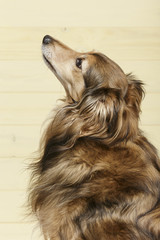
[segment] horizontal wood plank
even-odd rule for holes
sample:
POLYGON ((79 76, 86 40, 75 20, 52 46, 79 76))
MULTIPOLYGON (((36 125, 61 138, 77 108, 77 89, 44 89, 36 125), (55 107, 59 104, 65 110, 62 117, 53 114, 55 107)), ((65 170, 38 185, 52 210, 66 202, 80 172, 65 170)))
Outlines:
POLYGON ((0 223, 15 222, 21 223, 26 222, 28 221, 26 217, 26 207, 25 209, 26 204, 27 196, 26 192, 20 191, 0 191, 0 200, 1 198, 0 210, 1 214, 0 215, 0 223))
POLYGON ((53 93, 57 92, 61 92, 63 91, 63 87, 51 71, 45 65, 42 59, 38 61, 0 61, 0 92, 53 92, 53 93))
POLYGON ((37 150, 39 145, 39 141, 41 134, 41 127, 39 126, 0 126, 0 144, 1 148, 0 153, 0 157, 19 157, 28 158, 32 157, 37 150))
POLYGON ((30 27, 20 27, 18 28, 0 28, 1 41, 0 48, 0 60, 37 60, 41 59, 41 49, 40 49, 43 36, 49 34, 62 41, 69 46, 74 49, 80 51, 89 51, 94 49, 100 51, 104 53, 109 57, 114 60, 160 60, 160 28, 141 28, 137 27, 129 28, 108 28, 102 27, 82 28, 75 28, 73 27, 66 30, 63 28, 52 28, 36 27, 38 28, 30 27))
POLYGON ((15 125, 22 124, 42 124, 49 114, 50 111, 57 105, 61 103, 61 101, 57 101, 65 96, 63 95, 65 94, 51 94, 53 93, 45 94, 36 94, 32 93, 32 94, 27 93, 17 94, 11 93, 13 94, 1 94, 0 97, 0 109, 1 113, 0 124, 17 124, 15 125))
POLYGON ((77 5, 77 2, 73 0, 66 1, 62 0, 55 1, 51 0, 42 1, 36 0, 32 1, 32 0, 25 1, 19 0, 9 1, 11 0, 1 0, 0 5, 1 26, 160 26, 159 20, 159 16, 160 2, 157 0, 136 0, 132 1, 124 0, 119 1, 117 0, 81 0, 80 4, 77 5))
MULTIPOLYGON (((45 65, 41 59, 36 61, 0 61, 0 92, 54 92, 52 93, 59 92, 63 92, 63 88, 57 79, 49 69, 45 65)), ((144 81, 146 90, 150 92, 160 92, 159 75, 160 77, 160 61, 150 61, 152 60, 144 61, 132 61, 134 60, 127 61, 117 60, 117 62, 124 71, 125 73, 134 72, 132 73, 138 77, 136 78, 144 81)))
POLYGON ((157 94, 147 93, 143 101, 142 102, 142 112, 140 116, 141 121, 142 125, 160 125, 160 104, 159 106, 160 99, 160 95, 158 92, 157 94))
POLYGON ((18 191, 27 189, 29 185, 30 173, 29 169, 28 171, 29 163, 33 162, 33 158, 32 160, 23 158, 0 158, 0 191, 18 191))
POLYGON ((120 61, 122 60, 118 61, 117 62, 126 74, 132 72, 136 79, 143 81, 145 90, 148 92, 153 93, 160 92, 159 75, 160 77, 160 61, 150 61, 152 60, 146 61, 120 61))
MULTIPOLYGON (((2 125, 19 125, 17 124, 24 125, 31 124, 37 125, 41 125, 48 116, 51 111, 54 107, 62 102, 57 99, 62 99, 65 94, 61 93, 38 93, 40 94, 32 93, 16 93, 0 94, 0 110, 1 114, 0 123, 2 125)), ((141 119, 143 125, 156 125, 160 124, 160 104, 159 106, 160 98, 160 93, 147 93, 142 103, 142 110, 141 119)))
POLYGON ((0 81, 0 197, 1 201, 0 208, 0 239, 7 240, 42 240, 39 228, 35 229, 36 225, 31 218, 26 218, 26 210, 25 205, 27 198, 27 189, 30 176, 30 171, 26 170, 29 164, 36 156, 35 152, 38 148, 43 129, 42 124, 56 104, 60 104, 56 100, 64 97, 64 89, 57 79, 45 65, 42 59, 41 48, 41 43, 44 35, 49 34, 58 39, 77 51, 84 52, 92 50, 99 51, 105 54, 119 64, 126 73, 131 72, 144 82, 147 93, 142 105, 142 110, 140 126, 144 132, 145 136, 160 150, 160 109, 159 105, 160 99, 160 86, 159 82, 160 70, 160 0, 137 0, 133 1, 123 0, 82 0, 78 3, 74 0, 46 0, 45 2, 41 0, 1 0, 0 3, 0 81))
POLYGON ((156 147, 160 154, 160 142, 159 138, 160 130, 160 126, 146 126, 142 125, 144 126, 141 125, 141 129, 143 130, 144 134, 152 144, 156 147))
POLYGON ((43 238, 41 236, 39 228, 37 227, 35 223, 0 223, 0 233, 1 239, 6 240, 43 240, 43 238))
MULTIPOLYGON (((6 157, 10 158, 11 157, 17 157, 30 158, 35 157, 34 152, 38 149, 40 137, 41 135, 40 126, 0 126, 0 147, 1 145, 0 156, 1 158, 6 157)), ((148 134, 149 139, 154 142, 153 143, 159 150, 160 148, 160 141, 159 137, 160 133, 160 125, 146 126, 142 125, 141 127, 144 129, 146 134, 148 134)))

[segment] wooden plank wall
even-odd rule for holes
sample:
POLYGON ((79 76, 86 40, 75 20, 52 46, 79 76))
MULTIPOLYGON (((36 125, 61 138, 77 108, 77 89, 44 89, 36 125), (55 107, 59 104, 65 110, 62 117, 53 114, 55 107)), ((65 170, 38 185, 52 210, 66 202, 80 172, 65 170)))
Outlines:
POLYGON ((79 1, 69 0, 48 0, 44 1, 40 0, 0 0, 0 118, 0 227, 0 239, 7 240, 17 240, 40 239, 38 231, 33 231, 33 224, 30 219, 26 218, 24 205, 26 198, 26 192, 29 176, 28 172, 25 169, 27 165, 27 160, 37 148, 41 132, 41 125, 55 104, 57 99, 62 97, 64 93, 62 87, 42 61, 40 48, 42 38, 45 34, 49 34, 61 40, 76 50, 84 51, 93 49, 101 51, 117 62, 126 72, 132 71, 140 79, 144 81, 146 85, 147 94, 142 106, 141 126, 151 141, 160 149, 160 103, 160 86, 159 82, 160 74, 160 0, 111 0, 83 0, 79 1))

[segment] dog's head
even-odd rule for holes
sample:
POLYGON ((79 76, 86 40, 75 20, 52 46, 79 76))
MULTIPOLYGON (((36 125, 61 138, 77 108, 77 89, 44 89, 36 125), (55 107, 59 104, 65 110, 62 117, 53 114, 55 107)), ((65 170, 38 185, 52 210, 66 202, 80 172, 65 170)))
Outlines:
POLYGON ((101 87, 121 89, 125 93, 127 86, 127 80, 126 76, 120 67, 110 59, 104 55, 100 53, 90 52, 84 53, 80 53, 75 51, 58 41, 47 35, 43 38, 42 51, 44 59, 47 64, 60 81, 64 87, 67 94, 68 100, 72 99, 76 101, 81 100, 83 93, 86 88, 97 88, 101 87))
POLYGON ((68 104, 74 104, 74 114, 77 110, 78 112, 77 120, 82 123, 78 126, 77 122, 76 128, 78 132, 77 137, 84 136, 90 136, 108 140, 108 144, 132 137, 138 133, 138 121, 140 109, 140 105, 143 93, 142 83, 133 79, 132 75, 126 75, 118 65, 102 53, 90 52, 84 53, 80 53, 71 49, 59 41, 54 39, 48 35, 43 38, 42 47, 42 51, 44 59, 46 63, 63 85, 66 92, 67 100, 66 98, 68 104))

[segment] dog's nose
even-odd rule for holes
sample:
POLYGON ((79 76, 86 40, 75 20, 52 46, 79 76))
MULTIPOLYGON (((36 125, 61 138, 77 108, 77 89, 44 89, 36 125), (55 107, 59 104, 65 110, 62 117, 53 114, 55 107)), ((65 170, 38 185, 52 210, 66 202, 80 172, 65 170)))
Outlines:
POLYGON ((43 38, 43 44, 48 44, 52 43, 53 39, 51 36, 47 35, 43 38))

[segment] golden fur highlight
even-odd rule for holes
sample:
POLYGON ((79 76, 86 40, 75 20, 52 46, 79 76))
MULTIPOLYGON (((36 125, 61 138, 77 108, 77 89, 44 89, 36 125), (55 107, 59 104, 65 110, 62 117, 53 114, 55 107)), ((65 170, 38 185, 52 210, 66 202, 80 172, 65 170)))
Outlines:
POLYGON ((36 215, 40 224, 45 239, 58 240, 155 240, 160 239, 160 164, 157 149, 144 137, 142 132, 139 128, 139 115, 141 111, 140 106, 144 93, 142 82, 135 79, 131 74, 126 75, 118 65, 101 53, 91 52, 80 54, 47 35, 43 40, 43 53, 51 69, 64 86, 66 93, 66 98, 64 104, 56 110, 53 118, 44 133, 41 141, 40 158, 32 166, 33 171, 30 190, 29 202, 32 213, 36 215), (82 59, 82 65, 80 69, 74 66, 77 57, 82 59), (66 68, 74 72, 63 72, 66 68), (80 87, 78 92, 76 81, 80 87), (65 65, 59 69, 60 64, 65 65), (65 60, 63 64, 63 53, 65 60), (74 87, 77 94, 74 94, 74 87), (51 51, 51 56, 47 53, 51 51))

